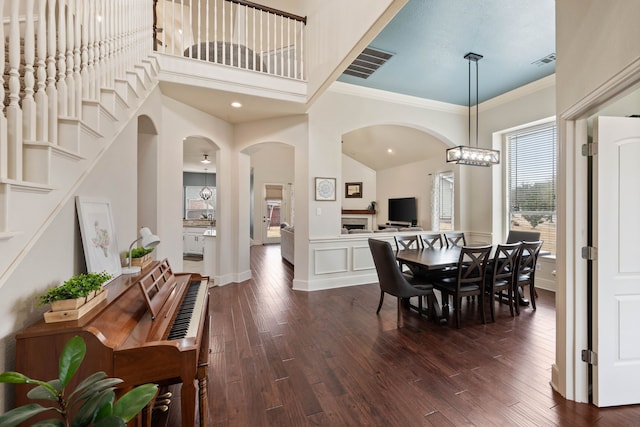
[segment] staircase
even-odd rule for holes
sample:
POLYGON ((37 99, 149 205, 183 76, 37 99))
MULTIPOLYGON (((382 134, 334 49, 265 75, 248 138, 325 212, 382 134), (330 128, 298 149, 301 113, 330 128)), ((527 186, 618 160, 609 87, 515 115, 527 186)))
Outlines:
POLYGON ((153 18, 149 0, 0 0, 0 10, 4 11, 0 35, 5 42, 0 44, 0 74, 4 81, 0 88, 0 96, 4 101, 4 108, 0 113, 0 289, 17 265, 27 257, 30 249, 62 208, 73 196, 81 183, 157 84, 158 65, 153 55, 153 18))

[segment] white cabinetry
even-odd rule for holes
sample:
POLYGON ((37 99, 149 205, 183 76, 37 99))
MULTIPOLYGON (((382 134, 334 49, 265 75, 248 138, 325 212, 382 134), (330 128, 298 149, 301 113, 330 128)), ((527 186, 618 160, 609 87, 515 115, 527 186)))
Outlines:
POLYGON ((190 227, 183 227, 183 253, 188 254, 203 255, 204 251, 205 240, 203 234, 206 228, 190 227))

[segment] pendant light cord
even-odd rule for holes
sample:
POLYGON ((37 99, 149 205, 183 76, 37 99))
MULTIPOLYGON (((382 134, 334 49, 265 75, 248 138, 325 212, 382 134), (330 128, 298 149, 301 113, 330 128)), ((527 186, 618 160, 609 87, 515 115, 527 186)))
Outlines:
POLYGON ((475 69, 476 75, 476 147, 478 147, 478 137, 479 133, 478 132, 479 122, 478 118, 479 110, 478 87, 478 64, 477 60, 475 61, 476 71, 475 69))

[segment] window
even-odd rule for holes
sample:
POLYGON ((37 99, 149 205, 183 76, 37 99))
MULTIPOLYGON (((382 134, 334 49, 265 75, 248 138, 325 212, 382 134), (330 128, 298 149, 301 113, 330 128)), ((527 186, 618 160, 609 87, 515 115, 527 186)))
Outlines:
POLYGON ((539 231, 544 242, 543 250, 556 254, 556 231, 557 221, 556 198, 557 156, 557 140, 555 122, 545 125, 521 130, 507 135, 507 157, 508 207, 509 229, 518 230, 539 231))
POLYGON ((200 192, 203 186, 184 186, 185 196, 185 202, 184 219, 216 219, 216 213, 215 208, 216 204, 216 187, 209 187, 212 191, 212 197, 208 200, 203 200, 200 196, 200 192))
POLYGON ((454 230, 454 175, 452 171, 442 172, 437 174, 435 179, 433 197, 434 195, 432 229, 436 231, 454 230))

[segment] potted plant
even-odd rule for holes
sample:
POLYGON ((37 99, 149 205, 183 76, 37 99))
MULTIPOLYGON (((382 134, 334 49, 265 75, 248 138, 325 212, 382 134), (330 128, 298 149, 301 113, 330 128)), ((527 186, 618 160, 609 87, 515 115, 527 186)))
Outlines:
POLYGON ((0 374, 0 382, 18 384, 34 384, 38 385, 26 394, 31 399, 55 401, 54 406, 45 407, 37 403, 31 403, 13 409, 0 416, 0 425, 11 427, 19 424, 38 414, 49 411, 58 413, 57 418, 41 421, 37 425, 56 426, 87 426, 91 425, 95 427, 118 426, 124 427, 126 423, 139 413, 155 396, 159 387, 155 384, 147 384, 136 387, 125 394, 116 401, 115 396, 115 386, 123 381, 118 378, 108 378, 105 372, 97 372, 82 381, 72 390, 67 390, 67 385, 78 369, 86 355, 86 345, 82 337, 76 336, 68 341, 62 351, 59 361, 59 375, 57 379, 46 381, 32 379, 20 373, 8 371, 0 374))
POLYGON ((80 307, 102 290, 102 284, 111 279, 113 276, 105 272, 98 273, 84 273, 73 276, 69 279, 60 285, 49 289, 46 293, 39 296, 39 301, 38 305, 50 304, 53 311, 72 310, 80 307))
POLYGON ((151 262, 151 257, 150 253, 152 252, 154 248, 135 247, 131 250, 130 254, 126 255, 131 257, 131 266, 138 266, 144 268, 147 264, 151 262))

